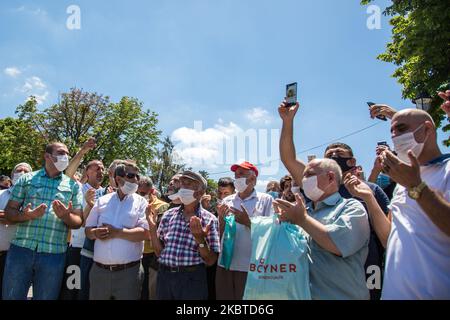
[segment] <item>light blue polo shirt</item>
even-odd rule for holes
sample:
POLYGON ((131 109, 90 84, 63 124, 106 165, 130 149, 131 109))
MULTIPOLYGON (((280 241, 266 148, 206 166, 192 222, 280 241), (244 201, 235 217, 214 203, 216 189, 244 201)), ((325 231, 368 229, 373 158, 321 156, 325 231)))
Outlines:
POLYGON ((333 242, 341 253, 342 257, 337 256, 319 246, 312 238, 308 236, 308 242, 310 249, 310 277, 312 298, 319 300, 368 300, 370 296, 367 286, 364 266, 368 253, 368 244, 370 236, 370 230, 367 212, 361 203, 354 199, 343 199, 339 193, 335 193, 318 204, 315 210, 309 210, 309 215, 325 225, 333 242))

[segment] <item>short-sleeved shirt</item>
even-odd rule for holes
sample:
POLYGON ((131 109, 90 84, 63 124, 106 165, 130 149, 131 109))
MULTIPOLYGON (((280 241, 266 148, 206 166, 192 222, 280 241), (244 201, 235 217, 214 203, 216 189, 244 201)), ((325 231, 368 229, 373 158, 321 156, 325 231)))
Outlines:
POLYGON ((39 253, 64 253, 67 249, 67 244, 68 228, 61 219, 57 217, 53 210, 52 201, 59 200, 67 207, 71 200, 73 209, 82 210, 82 193, 77 182, 62 173, 51 179, 47 174, 45 168, 23 175, 12 188, 11 201, 17 201, 24 209, 30 202, 33 209, 44 203, 48 206, 45 214, 40 218, 18 224, 15 237, 11 243, 15 245, 37 251, 39 253))
MULTIPOLYGON (((247 199, 241 199, 238 193, 229 196, 224 199, 223 203, 242 211, 241 206, 242 204, 248 213, 250 218, 261 216, 271 216, 273 213, 273 209, 272 205, 273 199, 270 195, 254 191, 247 199)), ((251 230, 247 227, 236 222, 236 231, 234 243, 233 258, 230 266, 230 270, 244 272, 248 272, 250 264, 252 246, 251 237, 251 230)), ((218 262, 219 266, 223 267, 220 262, 222 258, 220 254, 218 262)))
MULTIPOLYGON (((80 229, 72 230, 71 232, 70 245, 75 248, 82 248, 84 243, 85 237, 85 228, 83 227, 78 228, 80 229)), ((92 188, 89 183, 82 184, 83 203, 82 202, 83 209, 83 211, 86 206, 86 202, 85 197, 86 192, 92 188)))
MULTIPOLYGON (((367 277, 372 273, 366 271, 372 266, 378 266, 382 270, 384 269, 383 266, 385 250, 378 237, 373 227, 369 218, 369 223, 371 231, 370 236, 368 256, 367 257, 365 267, 367 277)), ((365 182, 369 187, 372 191, 375 198, 378 204, 384 213, 388 216, 389 210, 389 205, 390 201, 388 197, 382 189, 376 184, 369 182, 365 182)), ((343 198, 347 199, 354 198, 347 189, 346 189, 345 185, 341 185, 339 192, 343 198)), ((367 205, 362 199, 356 198, 354 199, 358 200, 362 204, 367 212, 367 205)), ((377 294, 378 300, 381 293, 379 289, 377 294)))
MULTIPOLYGON (((150 203, 152 207, 152 208, 158 216, 158 219, 160 219, 164 213, 168 210, 169 206, 169 204, 161 200, 156 197, 154 197, 153 201, 150 203)), ((144 243, 144 252, 145 254, 154 253, 154 250, 150 240, 146 240, 144 243)))
MULTIPOLYGON (((9 249, 11 241, 14 237, 16 230, 16 225, 6 225, 0 224, 0 251, 6 251, 9 249)), ((0 191, 0 210, 5 210, 7 204, 10 198, 11 194, 11 189, 8 189, 0 191)))
MULTIPOLYGON (((399 185, 392 201, 391 207, 393 220, 387 246, 385 275, 382 295, 382 299, 392 300, 441 299, 445 300, 450 299, 450 238, 433 222, 416 201, 409 197, 405 187, 399 185)), ((421 178, 429 187, 442 195, 446 201, 450 203, 450 154, 439 157, 427 165, 421 167, 421 178)))
MULTIPOLYGON (((192 234, 189 226, 190 222, 186 220, 183 214, 184 205, 180 205, 182 206, 171 209, 164 213, 158 228, 158 237, 162 242, 164 247, 158 260, 160 264, 172 267, 193 266, 205 263, 199 252, 199 247, 192 234)), ((218 220, 214 215, 203 208, 199 205, 194 215, 200 218, 203 230, 210 224, 210 230, 205 240, 211 251, 218 253, 220 252, 220 243, 218 225, 218 220)))
MULTIPOLYGON (((86 228, 91 227, 99 227, 105 224, 111 225, 115 228, 122 229, 133 229, 139 227, 148 230, 149 228, 145 213, 147 206, 147 201, 142 197, 136 194, 127 195, 121 201, 116 191, 100 198, 95 203, 86 222, 86 228)), ((142 257, 144 241, 137 242, 116 238, 105 240, 95 240, 94 261, 106 265, 125 264, 140 260, 142 257)))
POLYGON ((343 256, 338 256, 322 248, 315 240, 308 236, 308 241, 311 259, 310 270, 311 293, 313 299, 322 300, 364 300, 369 299, 369 291, 367 287, 364 266, 368 252, 368 245, 370 234, 370 230, 367 213, 361 203, 354 199, 343 199, 339 193, 335 193, 318 204, 314 211, 309 209, 309 215, 325 226, 331 239, 343 256))

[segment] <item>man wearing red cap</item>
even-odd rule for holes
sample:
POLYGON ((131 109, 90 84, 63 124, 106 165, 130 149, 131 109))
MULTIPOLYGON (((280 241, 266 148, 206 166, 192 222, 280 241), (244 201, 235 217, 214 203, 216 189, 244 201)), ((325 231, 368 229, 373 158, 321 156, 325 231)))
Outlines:
POLYGON ((235 173, 235 181, 234 183, 237 193, 231 195, 224 199, 222 204, 218 206, 219 224, 223 225, 225 216, 229 214, 234 214, 236 223, 236 233, 234 239, 234 248, 230 267, 227 270, 221 261, 222 257, 222 249, 218 262, 218 266, 216 276, 216 295, 218 300, 242 300, 245 288, 246 280, 250 262, 251 252, 251 235, 250 231, 251 223, 250 218, 258 216, 269 216, 273 214, 272 205, 272 197, 267 194, 256 192, 255 187, 257 182, 258 170, 254 165, 248 162, 232 165, 231 171, 235 173))

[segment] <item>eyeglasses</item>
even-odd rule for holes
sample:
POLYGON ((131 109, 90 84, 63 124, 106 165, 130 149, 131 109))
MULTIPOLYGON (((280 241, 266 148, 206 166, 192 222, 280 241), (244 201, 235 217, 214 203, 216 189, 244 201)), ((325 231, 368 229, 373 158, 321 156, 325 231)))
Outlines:
POLYGON ((126 173, 125 176, 130 179, 132 179, 137 178, 135 179, 140 180, 140 178, 139 174, 133 173, 126 173))

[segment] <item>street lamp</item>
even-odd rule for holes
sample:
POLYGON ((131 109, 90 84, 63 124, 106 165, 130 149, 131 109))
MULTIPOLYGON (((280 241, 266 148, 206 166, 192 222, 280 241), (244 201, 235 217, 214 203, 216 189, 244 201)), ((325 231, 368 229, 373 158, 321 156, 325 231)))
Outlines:
POLYGON ((420 95, 413 100, 413 103, 416 104, 416 108, 420 110, 423 110, 426 111, 427 113, 431 106, 432 100, 431 96, 427 93, 426 92, 422 92, 420 95))

